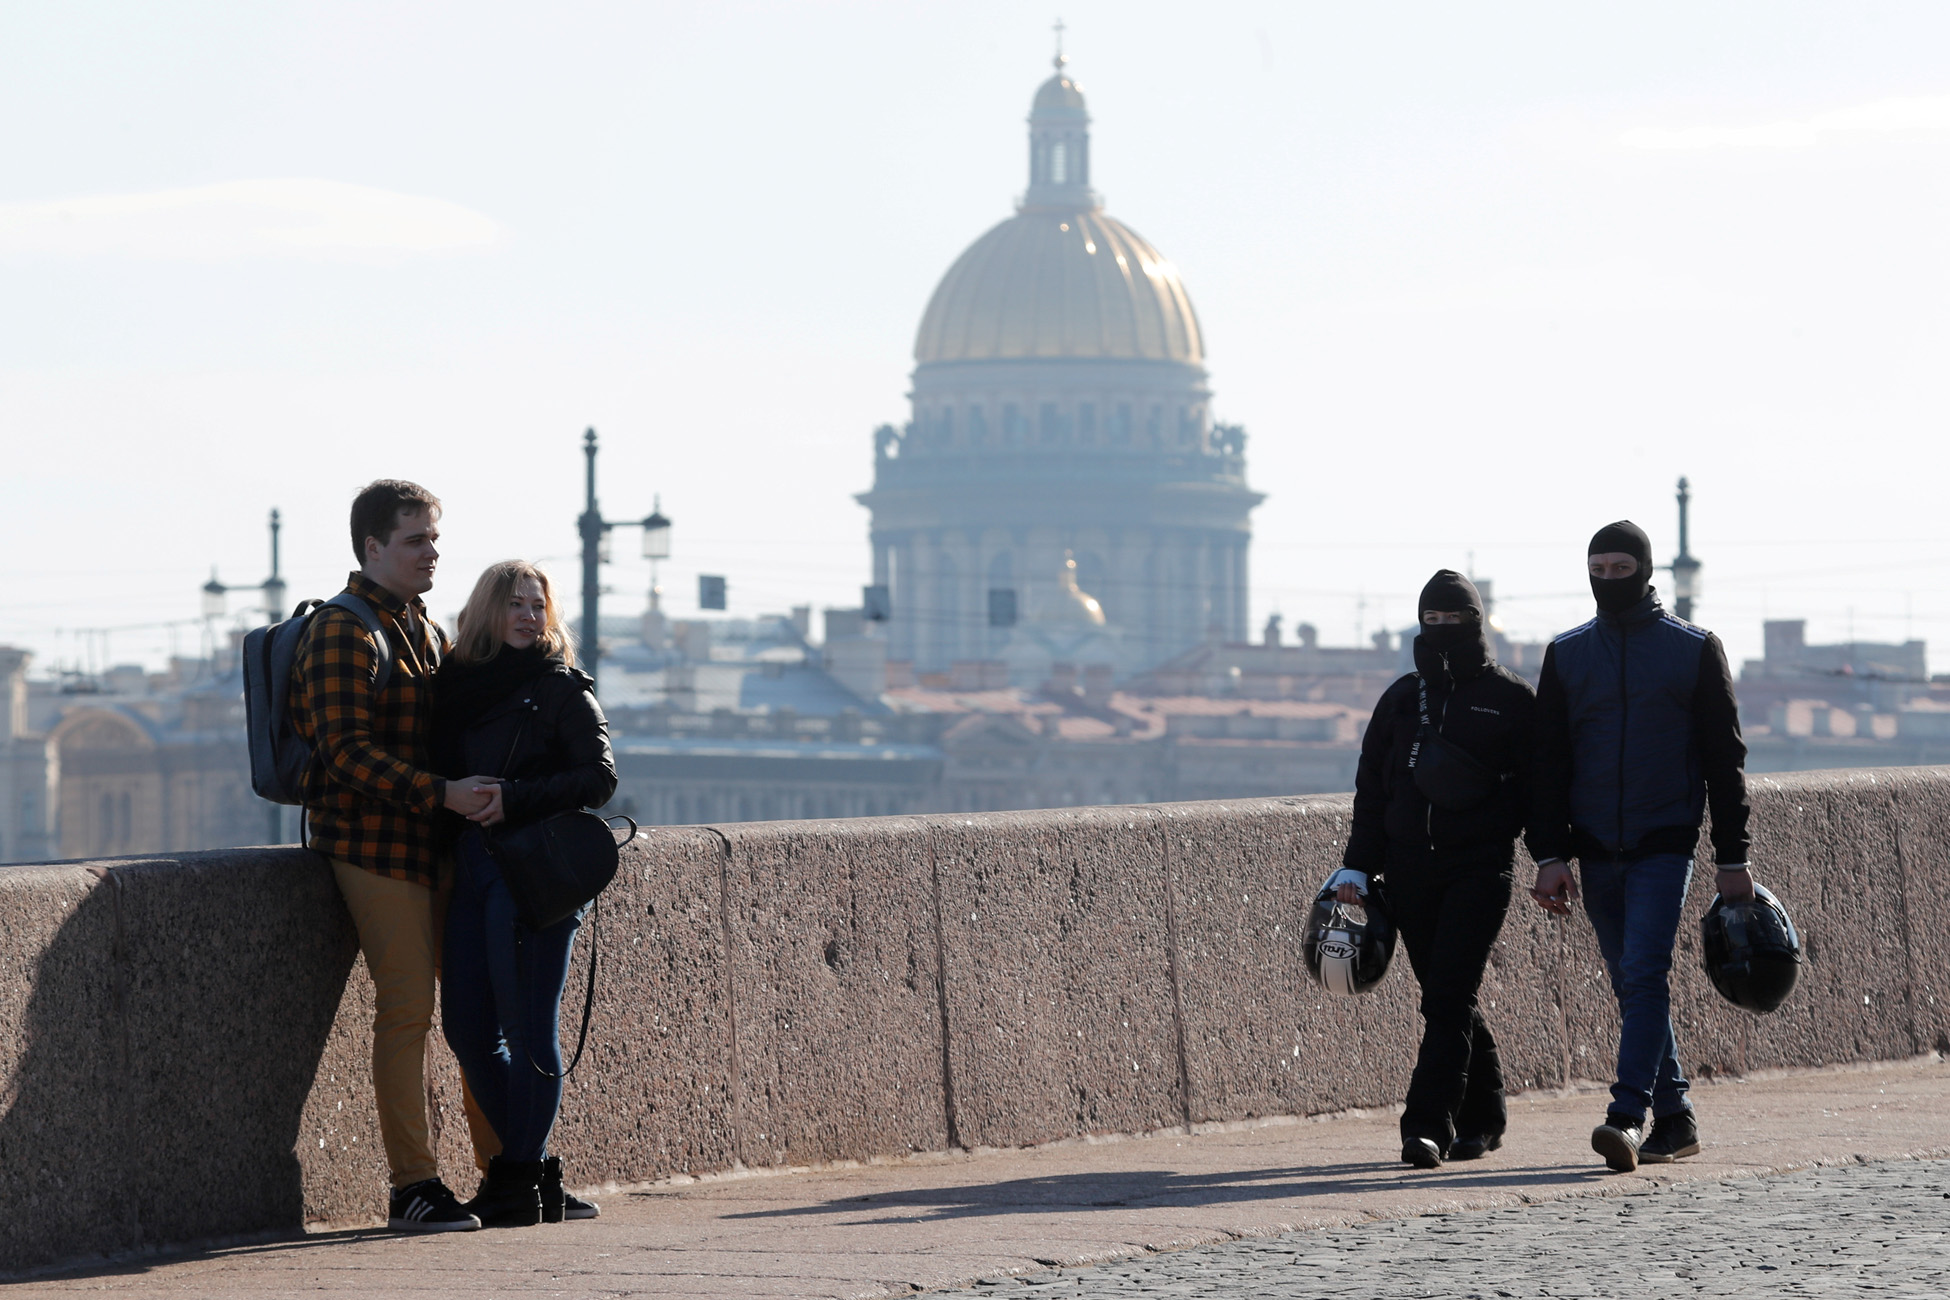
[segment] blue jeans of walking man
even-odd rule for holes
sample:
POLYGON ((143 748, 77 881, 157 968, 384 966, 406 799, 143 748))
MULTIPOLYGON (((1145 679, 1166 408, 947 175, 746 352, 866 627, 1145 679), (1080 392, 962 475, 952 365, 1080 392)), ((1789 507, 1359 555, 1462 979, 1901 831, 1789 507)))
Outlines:
POLYGON ((1677 928, 1694 863, 1684 854, 1655 854, 1635 859, 1581 859, 1583 901, 1620 1008, 1622 1023, 1610 1112, 1642 1121, 1649 1110, 1656 1120, 1689 1110, 1688 1085, 1679 1065, 1671 1020, 1668 978, 1677 928))
POLYGON ((522 1163, 543 1160, 562 1096, 561 1059, 557 1022, 580 912, 545 930, 533 931, 519 921, 513 899, 477 829, 468 829, 458 845, 456 886, 446 919, 444 976, 441 986, 443 1031, 485 1116, 501 1140, 505 1158, 522 1163))

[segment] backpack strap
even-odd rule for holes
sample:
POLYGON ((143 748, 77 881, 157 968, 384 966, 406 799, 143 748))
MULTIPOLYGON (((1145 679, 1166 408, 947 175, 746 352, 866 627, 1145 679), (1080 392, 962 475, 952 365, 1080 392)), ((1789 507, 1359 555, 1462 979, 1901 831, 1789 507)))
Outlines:
POLYGON ((372 689, 375 696, 384 689, 390 679, 393 663, 393 652, 388 635, 377 613, 366 600, 348 591, 343 591, 324 602, 324 606, 344 609, 355 615, 373 637, 377 659, 372 689))

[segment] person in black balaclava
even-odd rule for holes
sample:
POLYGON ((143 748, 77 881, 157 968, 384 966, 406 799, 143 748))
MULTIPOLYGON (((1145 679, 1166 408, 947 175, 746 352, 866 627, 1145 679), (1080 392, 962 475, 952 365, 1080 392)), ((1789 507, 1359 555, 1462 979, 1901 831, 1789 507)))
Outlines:
POLYGON ((1535 700, 1530 684, 1493 661, 1482 599, 1470 579, 1446 568, 1431 577, 1418 602, 1419 631, 1413 647, 1416 670, 1389 686, 1374 710, 1359 756, 1353 822, 1343 866, 1371 879, 1341 886, 1340 901, 1354 903, 1371 887, 1400 932, 1422 992, 1423 1035, 1401 1122, 1404 1162, 1431 1169, 1446 1159, 1474 1159, 1500 1146, 1507 1122, 1503 1083, 1495 1042, 1478 1006, 1476 993, 1511 899, 1516 837, 1524 827, 1532 762, 1535 700))
POLYGON ((1621 520, 1598 530, 1589 543, 1587 565, 1598 617, 1554 639, 1545 655, 1538 690, 1538 758, 1528 844, 1539 869, 1532 895, 1547 912, 1564 915, 1581 892, 1567 860, 1577 858, 1583 898, 1623 1018, 1615 1079, 1605 1120, 1592 1134, 1592 1147, 1618 1172, 1698 1153, 1698 1127, 1679 1062, 1669 1011, 1668 971, 1704 815, 1710 804, 1718 892, 1730 901, 1751 896, 1743 744, 1728 662, 1716 636, 1665 612, 1653 587, 1650 540, 1638 526, 1621 520))

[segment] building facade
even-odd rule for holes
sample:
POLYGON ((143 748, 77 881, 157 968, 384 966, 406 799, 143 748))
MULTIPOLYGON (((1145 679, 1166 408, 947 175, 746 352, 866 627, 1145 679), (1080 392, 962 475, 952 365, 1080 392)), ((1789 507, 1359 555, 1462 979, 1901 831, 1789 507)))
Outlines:
POLYGON ((870 509, 874 582, 888 591, 887 657, 926 675, 974 660, 1008 661, 1019 684, 1034 685, 1056 661, 1110 663, 1120 675, 1156 664, 1207 639, 1245 640, 1251 510, 1263 498, 1246 484, 1243 429, 1213 424, 1200 322, 1176 268, 1146 240, 1106 213, 1091 184, 1089 114, 1059 55, 1057 72, 1036 91, 1029 120, 1029 183, 1015 215, 984 234, 951 266, 929 301, 916 337, 910 420, 876 430, 874 486, 857 498, 870 509))

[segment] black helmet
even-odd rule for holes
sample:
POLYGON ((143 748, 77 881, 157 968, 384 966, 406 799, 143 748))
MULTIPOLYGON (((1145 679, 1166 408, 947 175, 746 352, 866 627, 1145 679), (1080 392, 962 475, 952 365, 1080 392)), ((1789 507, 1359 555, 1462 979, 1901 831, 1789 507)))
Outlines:
POLYGON ((1785 1001, 1795 985, 1801 963, 1801 950, 1796 930, 1779 900, 1763 886, 1754 885, 1754 899, 1731 902, 1716 896, 1701 922, 1702 950, 1705 970, 1718 992, 1733 1004, 1758 1013, 1772 1012, 1785 1001))
POLYGON ((1303 946, 1309 970, 1324 988, 1334 994, 1351 995, 1367 992, 1380 981, 1387 969, 1396 944, 1395 928, 1385 912, 1385 902, 1377 884, 1370 884, 1365 874, 1344 868, 1331 874, 1315 897, 1303 946), (1363 905, 1344 905, 1334 898, 1339 885, 1352 882, 1363 891, 1363 905))

